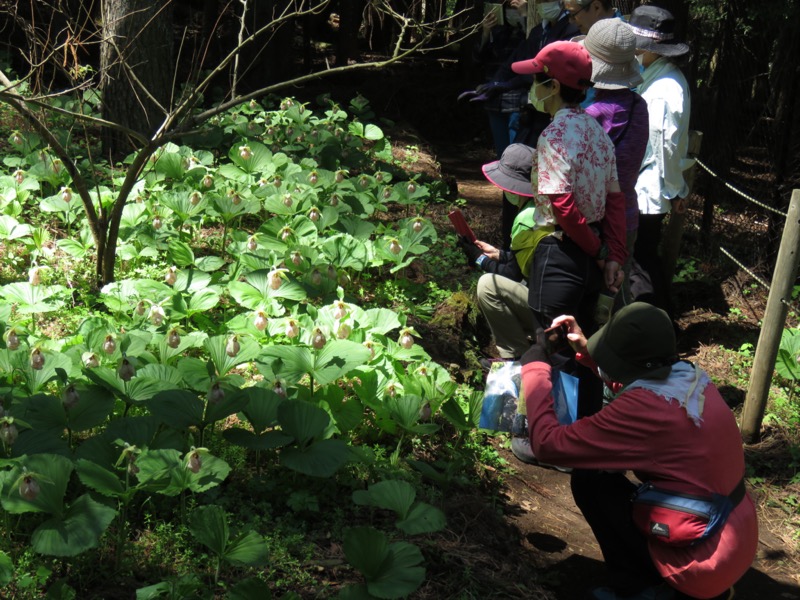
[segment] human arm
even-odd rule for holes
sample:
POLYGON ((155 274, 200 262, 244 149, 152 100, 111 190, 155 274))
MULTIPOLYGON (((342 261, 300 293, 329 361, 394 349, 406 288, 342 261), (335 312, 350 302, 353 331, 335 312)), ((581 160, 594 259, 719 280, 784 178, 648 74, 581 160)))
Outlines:
POLYGON ((574 242, 590 257, 596 257, 601 250, 601 240, 590 227, 574 201, 573 194, 569 192, 564 194, 548 194, 556 222, 570 239, 574 242))
POLYGON ((525 397, 531 445, 537 458, 545 462, 578 468, 589 468, 622 470, 633 469, 647 470, 651 465, 654 449, 664 442, 664 423, 662 415, 667 403, 648 390, 639 389, 623 393, 598 413, 581 419, 570 425, 559 425, 553 405, 552 390, 552 370, 549 364, 543 361, 534 361, 522 366, 522 388, 525 392, 525 397))
POLYGON ((513 252, 500 250, 485 242, 478 240, 472 243, 460 236, 458 244, 464 252, 469 265, 478 267, 484 272, 497 274, 518 281, 522 279, 522 274, 516 261, 513 252))

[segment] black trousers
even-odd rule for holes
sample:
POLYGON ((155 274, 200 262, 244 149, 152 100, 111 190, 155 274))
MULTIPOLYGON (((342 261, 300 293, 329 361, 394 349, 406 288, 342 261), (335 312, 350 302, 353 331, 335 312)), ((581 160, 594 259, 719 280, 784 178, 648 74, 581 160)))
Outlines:
MULTIPOLYGON (((649 587, 661 584, 663 580, 651 560, 645 536, 636 528, 631 515, 631 498, 637 487, 624 474, 592 470, 574 470, 571 479, 571 487, 574 500, 593 532, 603 555, 608 572, 610 586, 620 597, 631 596, 649 587)), ((692 597, 676 592, 675 600, 694 600, 692 597)), ((729 592, 727 591, 712 600, 727 600, 729 592)))
POLYGON ((671 300, 671 286, 666 277, 660 252, 663 224, 666 214, 654 214, 650 215, 640 214, 638 231, 634 249, 634 257, 641 267, 649 274, 653 289, 652 297, 637 298, 637 300, 648 302, 666 311, 670 318, 674 318, 674 312, 671 300))
MULTIPOLYGON (((549 327, 553 319, 561 315, 574 315, 587 338, 597 329, 594 320, 594 311, 602 280, 602 274, 594 259, 589 256, 568 238, 560 240, 553 236, 547 236, 539 244, 536 249, 529 279, 529 304, 539 324, 544 328, 549 327)), ((588 416, 600 410, 602 403, 603 383, 591 370, 574 361, 574 352, 568 350, 551 358, 552 365, 579 378, 578 401, 578 417, 588 416)))

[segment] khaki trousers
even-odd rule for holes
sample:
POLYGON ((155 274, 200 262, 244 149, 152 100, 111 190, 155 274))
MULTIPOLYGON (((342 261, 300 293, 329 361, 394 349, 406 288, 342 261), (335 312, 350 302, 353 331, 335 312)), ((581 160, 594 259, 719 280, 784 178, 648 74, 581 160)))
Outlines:
POLYGON ((477 301, 480 309, 487 320, 493 334, 500 357, 506 359, 518 359, 531 345, 538 325, 532 311, 528 305, 528 288, 523 284, 497 274, 486 273, 481 276, 477 285, 477 301))

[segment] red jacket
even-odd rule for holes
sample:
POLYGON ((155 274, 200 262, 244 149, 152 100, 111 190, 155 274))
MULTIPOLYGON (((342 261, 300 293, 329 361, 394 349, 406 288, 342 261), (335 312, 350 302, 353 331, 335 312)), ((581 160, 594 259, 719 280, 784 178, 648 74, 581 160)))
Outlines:
MULTIPOLYGON (((551 394, 551 365, 541 362, 523 364, 522 375, 532 447, 537 458, 543 462, 568 467, 615 470, 632 470, 639 479, 673 491, 705 495, 713 493, 730 494, 744 474, 744 458, 740 434, 734 416, 712 383, 706 387, 702 425, 696 426, 677 402, 670 402, 646 389, 624 391, 599 412, 567 426, 561 426, 556 419, 551 394)), ((758 539, 757 518, 754 505, 749 496, 745 496, 716 535, 695 546, 677 547, 650 541, 650 553, 656 567, 671 586, 692 597, 707 598, 720 594, 733 585, 748 569, 755 555, 758 539)))

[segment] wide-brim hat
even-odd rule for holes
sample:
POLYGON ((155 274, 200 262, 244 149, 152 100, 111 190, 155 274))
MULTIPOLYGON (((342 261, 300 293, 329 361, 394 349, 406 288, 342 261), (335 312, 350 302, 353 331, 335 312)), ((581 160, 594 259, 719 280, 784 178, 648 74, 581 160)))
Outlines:
POLYGON ((534 148, 523 144, 517 143, 507 146, 499 160, 483 165, 482 170, 486 178, 494 185, 504 191, 527 197, 533 197, 531 174, 533 164, 534 148))
POLYGON ((591 57, 582 45, 571 41, 557 41, 549 44, 539 51, 535 58, 512 63, 511 67, 514 72, 521 74, 530 74, 543 73, 556 80, 563 85, 575 89, 584 90, 592 86, 591 79, 592 74, 591 57))
POLYGON ((675 20, 673 16, 668 10, 652 5, 643 5, 636 8, 631 14, 629 24, 636 37, 636 44, 637 50, 648 51, 662 56, 671 57, 683 56, 690 51, 690 47, 686 44, 677 40, 675 32, 675 20))
POLYGON ((672 322, 666 312, 652 305, 641 302, 635 302, 616 312, 603 327, 590 337, 587 343, 588 353, 598 366, 603 371, 614 381, 624 384, 628 384, 638 379, 663 379, 668 377, 677 358, 675 333, 672 322))
POLYGON ((636 57, 636 37, 629 25, 617 18, 603 19, 595 23, 581 42, 589 53, 592 60, 592 80, 596 89, 623 89, 636 87, 643 82, 636 57))

